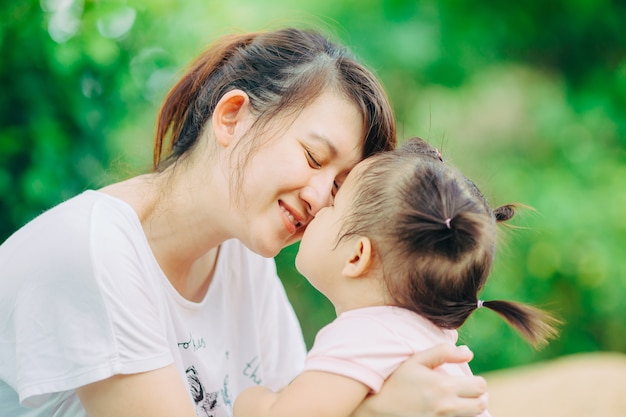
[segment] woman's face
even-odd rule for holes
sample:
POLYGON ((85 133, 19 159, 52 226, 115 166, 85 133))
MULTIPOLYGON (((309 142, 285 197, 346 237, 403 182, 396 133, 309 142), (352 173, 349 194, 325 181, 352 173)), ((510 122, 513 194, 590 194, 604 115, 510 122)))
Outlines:
POLYGON ((329 205, 337 189, 343 182, 351 169, 360 159, 362 148, 363 125, 361 116, 355 105, 343 96, 333 92, 326 92, 304 109, 286 129, 280 129, 277 135, 268 139, 250 158, 244 171, 240 198, 235 197, 238 202, 236 206, 242 221, 237 226, 236 236, 253 251, 267 257, 275 256, 282 248, 300 239, 306 227, 320 209, 329 205))

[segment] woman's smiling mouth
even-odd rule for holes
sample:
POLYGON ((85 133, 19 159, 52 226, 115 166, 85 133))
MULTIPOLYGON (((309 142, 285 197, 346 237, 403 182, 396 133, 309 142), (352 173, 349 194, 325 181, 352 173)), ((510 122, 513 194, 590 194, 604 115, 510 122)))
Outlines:
POLYGON ((283 214, 283 221, 286 227, 291 234, 295 233, 298 227, 302 226, 302 222, 299 220, 299 216, 290 210, 291 209, 281 201, 279 201, 279 206, 283 214))

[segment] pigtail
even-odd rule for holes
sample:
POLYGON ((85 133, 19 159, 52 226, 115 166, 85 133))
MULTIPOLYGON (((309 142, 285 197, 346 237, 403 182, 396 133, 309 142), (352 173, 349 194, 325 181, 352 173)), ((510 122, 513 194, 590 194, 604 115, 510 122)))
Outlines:
POLYGON ((556 326, 562 322, 550 314, 540 309, 523 304, 509 301, 494 300, 492 301, 479 301, 478 307, 485 307, 491 309, 503 318, 531 344, 534 348, 540 348, 546 345, 548 341, 555 338, 558 333, 556 326))
MULTIPOLYGON (((197 58, 183 76, 168 93, 160 109, 157 120, 153 158, 153 166, 156 171, 162 159, 164 143, 168 132, 170 133, 170 142, 166 148, 168 153, 172 151, 181 138, 188 137, 190 141, 196 140, 204 124, 212 114, 213 109, 204 109, 196 114, 207 120, 193 120, 199 118, 194 114, 202 93, 207 94, 205 84, 223 65, 235 52, 237 48, 248 45, 257 36, 256 32, 249 34, 225 36, 215 43, 204 53, 197 58)), ((205 106, 210 103, 204 103, 205 106)))
MULTIPOLYGON (((412 175, 412 186, 406 197, 407 210, 400 215, 394 228, 399 240, 409 245, 409 251, 417 253, 428 253, 455 261, 462 256, 483 245, 485 239, 490 239, 489 234, 493 228, 491 218, 487 213, 474 199, 466 198, 467 192, 462 182, 454 181, 449 168, 435 160, 435 155, 428 155, 432 160, 427 165, 425 160, 419 159, 425 165, 419 165, 412 175)), ((423 145, 412 141, 410 151, 424 155, 423 145)))
POLYGON ((434 239, 434 244, 435 252, 444 253, 453 258, 464 254, 480 245, 482 238, 485 234, 485 230, 488 226, 485 217, 468 211, 461 211, 452 217, 441 220, 435 233, 440 236, 434 239))
POLYGON ((515 214, 518 206, 514 204, 507 204, 496 208, 492 211, 497 222, 505 222, 511 219, 515 214))

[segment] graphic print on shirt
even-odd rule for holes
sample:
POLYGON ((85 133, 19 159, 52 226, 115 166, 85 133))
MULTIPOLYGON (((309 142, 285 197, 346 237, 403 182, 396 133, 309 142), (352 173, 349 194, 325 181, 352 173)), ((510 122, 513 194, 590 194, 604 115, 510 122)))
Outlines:
POLYGON ((207 393, 197 371, 194 366, 190 366, 186 371, 190 391, 196 407, 196 413, 198 417, 217 417, 218 400, 219 392, 215 392, 207 393))
POLYGON ((262 385, 262 380, 260 374, 260 370, 261 364, 259 358, 255 356, 246 363, 243 371, 243 375, 251 380, 256 385, 262 385))
POLYGON ((230 396, 228 385, 229 385, 229 378, 228 374, 227 374, 224 379, 223 386, 221 393, 222 393, 222 398, 224 403, 229 410, 232 410, 233 404, 232 405, 232 400, 230 396))

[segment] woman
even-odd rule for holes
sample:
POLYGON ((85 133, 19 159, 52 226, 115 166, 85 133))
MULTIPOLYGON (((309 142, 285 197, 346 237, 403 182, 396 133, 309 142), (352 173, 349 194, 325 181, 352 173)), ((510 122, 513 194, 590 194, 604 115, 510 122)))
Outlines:
MULTIPOLYGON (((272 258, 285 246, 298 240, 317 211, 326 206, 352 167, 362 158, 395 147, 395 127, 391 108, 378 81, 346 52, 315 32, 288 29, 224 37, 198 58, 165 99, 159 115, 154 154, 154 172, 82 194, 46 212, 19 230, 0 247, 0 324, 0 416, 229 416, 237 393, 254 383, 277 388, 289 382, 301 369, 305 353, 301 332, 276 273, 272 258)), ((476 415, 484 409, 484 382, 481 378, 447 379, 428 369, 446 361, 468 361, 472 353, 439 348, 412 360, 393 375, 380 393, 364 403, 354 415, 476 415)))

